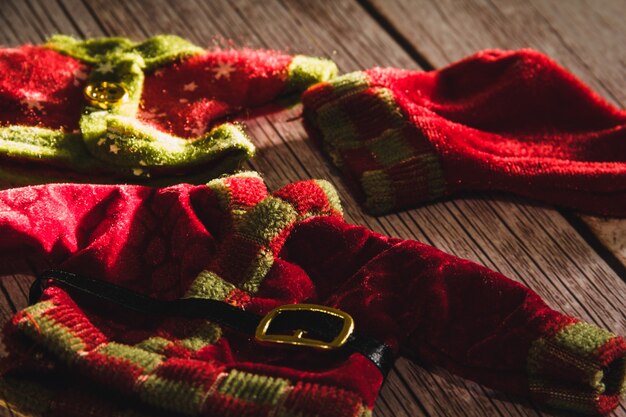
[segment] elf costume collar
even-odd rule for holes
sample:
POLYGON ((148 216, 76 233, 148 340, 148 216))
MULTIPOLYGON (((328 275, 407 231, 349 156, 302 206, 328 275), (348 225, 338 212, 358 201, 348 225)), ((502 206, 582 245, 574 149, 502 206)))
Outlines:
MULTIPOLYGON (((57 268, 109 282, 159 300, 187 298, 214 299, 259 315, 286 304, 312 303, 338 309, 354 317, 355 330, 385 343, 397 353, 400 347, 424 360, 496 389, 531 397, 554 406, 592 414, 611 412, 626 388, 626 343, 623 338, 550 309, 535 292, 495 272, 414 241, 386 237, 343 220, 339 200, 332 186, 324 181, 301 181, 270 194, 257 173, 242 173, 198 186, 182 185, 160 189, 127 185, 47 185, 0 191, 0 254, 12 258, 40 253, 57 268)), ((6 327, 5 342, 11 356, 4 362, 3 396, 22 411, 44 415, 131 415, 176 412, 184 415, 369 417, 384 376, 374 364, 358 352, 339 350, 324 351, 260 344, 243 333, 207 320, 140 314, 51 285, 46 288, 39 302, 17 313, 6 327)))
POLYGON ((609 104, 571 74, 543 54, 530 50, 511 51, 485 50, 440 70, 426 72, 387 68, 375 68, 348 74, 310 88, 303 96, 305 120, 312 136, 319 140, 336 165, 340 167, 368 210, 375 214, 381 214, 468 191, 485 190, 511 192, 537 200, 590 213, 626 217, 626 112, 609 104))
POLYGON ((254 147, 238 124, 223 122, 224 118, 233 116, 245 109, 267 104, 284 94, 301 90, 318 81, 327 80, 335 74, 336 66, 331 61, 301 56, 290 56, 271 51, 253 50, 204 50, 176 36, 159 35, 137 44, 125 38, 99 38, 81 41, 65 36, 54 36, 43 46, 26 46, 0 50, 0 157, 3 161, 0 173, 6 180, 21 184, 70 180, 81 182, 149 181, 153 184, 185 182, 201 183, 222 173, 231 171, 254 154, 254 147))

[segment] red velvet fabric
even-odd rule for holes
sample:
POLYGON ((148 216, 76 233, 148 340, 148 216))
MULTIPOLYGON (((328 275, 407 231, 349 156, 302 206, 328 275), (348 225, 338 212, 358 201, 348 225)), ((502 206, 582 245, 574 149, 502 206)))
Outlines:
MULTIPOLYGON (((230 257, 234 261, 248 255, 239 247, 231 247, 227 255, 222 249, 233 242, 233 224, 245 221, 247 214, 269 197, 291 202, 299 213, 328 213, 296 221, 273 245, 277 257, 256 292, 238 298, 241 307, 263 314, 278 304, 305 302, 338 307, 355 317, 357 331, 380 339, 395 348, 406 347, 424 360, 494 388, 519 394, 528 393, 527 362, 529 347, 537 338, 550 336, 576 320, 550 309, 535 292, 489 269, 455 257, 418 242, 382 236, 363 227, 346 223, 329 205, 328 198, 315 181, 295 183, 269 195, 259 178, 226 178, 230 191, 229 207, 224 206, 223 197, 207 186, 182 185, 161 189, 127 185, 47 185, 0 191, 0 255, 9 259, 41 253, 56 267, 115 283, 153 297, 169 299, 183 296, 198 273, 230 257)), ((301 381, 325 383, 357 393, 370 408, 373 404, 383 379, 376 368, 360 354, 334 357, 313 351, 288 350, 258 345, 234 331, 226 330, 219 342, 192 354, 183 349, 169 351, 170 359, 179 361, 172 366, 198 369, 197 360, 216 373, 232 368, 301 381)), ((182 337, 191 325, 187 320, 136 316, 115 306, 100 306, 71 298, 63 291, 54 287, 47 289, 43 297, 60 305, 77 328, 92 323, 99 331, 87 343, 96 346, 104 340, 133 344, 156 334, 168 338, 182 337)), ((19 313, 6 330, 13 368, 35 363, 31 351, 23 347, 17 324, 22 317, 19 313)), ((89 365, 80 371, 118 390, 125 390, 134 371, 118 361, 107 364, 117 379, 101 379, 89 365)), ((261 225, 265 219, 256 212, 256 222, 261 225)))

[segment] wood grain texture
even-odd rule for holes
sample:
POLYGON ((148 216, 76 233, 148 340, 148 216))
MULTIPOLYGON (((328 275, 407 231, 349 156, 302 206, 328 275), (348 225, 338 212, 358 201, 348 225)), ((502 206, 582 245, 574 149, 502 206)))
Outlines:
MULTIPOLYGON (((623 20, 626 15, 626 1, 548 0, 533 0, 526 2, 511 0, 473 0, 460 2, 452 0, 363 0, 366 4, 403 38, 424 59, 435 67, 441 67, 482 49, 492 48, 511 49, 530 47, 548 54, 579 77, 613 104, 626 108, 626 48, 622 47, 626 34, 623 20)), ((581 219, 603 244, 626 266, 626 220, 612 219, 580 214, 581 219)))
MULTIPOLYGON (((423 241, 455 255, 476 261, 524 283, 538 292, 554 307, 625 335, 624 299, 626 285, 558 211, 532 205, 510 197, 461 199, 439 203, 397 214, 374 218, 363 213, 336 172, 306 136, 299 118, 302 107, 296 106, 289 110, 247 121, 247 129, 258 150, 257 157, 247 166, 261 172, 272 189, 297 179, 326 178, 336 186, 343 200, 347 219, 386 234, 423 241)), ((264 2, 188 0, 176 2, 158 1, 64 0, 11 0, 0 8, 0 44, 15 45, 26 42, 40 42, 51 33, 66 33, 83 37, 113 35, 124 35, 137 39, 164 32, 178 34, 200 45, 214 44, 273 48, 290 52, 327 56, 335 60, 343 72, 380 65, 419 69, 418 59, 405 51, 389 33, 390 28, 382 27, 357 1, 270 1, 264 2)), ((531 416, 568 415, 537 408, 527 400, 498 393, 439 369, 401 359, 385 384, 378 399, 375 416, 531 416)), ((26 303, 26 287, 34 271, 42 267, 31 262, 18 265, 4 265, 0 298, 0 312, 3 320, 26 303)), ((440 54, 439 62, 447 62, 471 52, 471 46, 452 35, 441 40, 420 39, 440 54)), ((418 19, 429 20, 429 25, 449 25, 431 4, 404 4, 407 21, 416 29, 418 19)), ((482 12, 466 1, 458 18, 465 12, 470 20, 482 12)), ((498 33, 504 47, 517 47, 498 33)), ((484 31, 495 31, 484 16, 484 31)), ((404 26, 397 23, 398 32, 404 26)))

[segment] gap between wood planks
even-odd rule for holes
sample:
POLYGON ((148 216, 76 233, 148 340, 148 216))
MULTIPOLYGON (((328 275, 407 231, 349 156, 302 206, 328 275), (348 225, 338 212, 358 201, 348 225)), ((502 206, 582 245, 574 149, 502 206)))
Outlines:
MULTIPOLYGON (((462 257, 469 258, 518 279, 538 291, 553 305, 605 327, 624 329, 623 322, 612 322, 620 304, 607 283, 616 278, 572 228, 562 227, 566 224, 558 213, 515 204, 516 200, 447 202, 380 218, 373 218, 363 214, 337 174, 310 141, 302 140, 305 136, 299 121, 288 122, 299 113, 297 109, 248 122, 249 131, 259 149, 258 156, 249 166, 264 172, 271 189, 290 181, 312 177, 327 178, 338 188, 346 207, 346 218, 386 234, 420 240, 462 257), (549 232, 556 231, 564 235, 563 239, 554 240, 549 232)), ((335 2, 330 11, 316 3, 306 5, 283 2, 257 5, 240 2, 152 2, 151 7, 160 11, 156 16, 140 2, 129 1, 112 8, 112 1, 89 1, 71 0, 66 2, 26 1, 14 7, 24 29, 6 35, 12 44, 23 42, 22 35, 26 33, 30 42, 40 42, 48 33, 61 32, 87 37, 122 34, 141 39, 157 32, 175 32, 202 45, 217 32, 251 46, 283 48, 297 45, 298 52, 327 55, 337 60, 344 69, 366 68, 377 64, 409 67, 424 64, 403 47, 355 3, 346 0, 335 2), (360 31, 354 31, 346 22, 359 22, 360 31)), ((439 369, 425 369, 403 359, 398 362, 394 373, 382 390, 375 416, 462 415, 550 415, 548 411, 536 408, 525 399, 501 395, 439 369)))

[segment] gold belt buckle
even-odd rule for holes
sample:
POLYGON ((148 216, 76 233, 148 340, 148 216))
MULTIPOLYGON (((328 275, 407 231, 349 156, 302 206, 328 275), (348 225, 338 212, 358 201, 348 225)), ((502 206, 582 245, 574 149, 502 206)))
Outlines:
POLYGON ((326 350, 339 348, 344 345, 354 330, 354 320, 349 314, 340 310, 325 306, 310 304, 292 304, 280 306, 272 310, 263 317, 256 329, 255 335, 256 341, 300 346, 304 346, 326 350), (291 334, 267 334, 271 323, 278 315, 292 311, 310 311, 317 312, 337 317, 343 319, 343 324, 342 328, 338 334, 332 341, 328 342, 321 340, 303 337, 306 333, 306 330, 298 329, 291 334))

